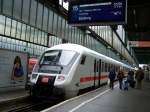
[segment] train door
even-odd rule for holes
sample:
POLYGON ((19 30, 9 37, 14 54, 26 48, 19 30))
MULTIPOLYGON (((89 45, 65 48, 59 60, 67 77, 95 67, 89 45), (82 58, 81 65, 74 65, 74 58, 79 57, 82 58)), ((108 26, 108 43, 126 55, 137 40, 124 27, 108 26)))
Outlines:
POLYGON ((99 87, 100 86, 100 82, 101 72, 101 60, 99 60, 95 59, 94 62, 94 87, 98 87, 97 86, 99 87))
POLYGON ((100 87, 101 74, 101 60, 99 60, 98 63, 98 70, 99 68, 98 73, 98 87, 100 87))
POLYGON ((95 58, 94 63, 94 87, 96 87, 96 80, 97 68, 97 62, 95 58))

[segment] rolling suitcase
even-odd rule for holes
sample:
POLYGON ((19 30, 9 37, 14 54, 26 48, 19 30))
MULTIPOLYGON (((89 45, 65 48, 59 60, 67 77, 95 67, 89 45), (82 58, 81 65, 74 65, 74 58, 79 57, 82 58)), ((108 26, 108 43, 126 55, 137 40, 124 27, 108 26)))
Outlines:
POLYGON ((129 84, 131 88, 134 88, 135 87, 135 83, 136 83, 133 79, 132 82, 131 80, 129 84))
POLYGON ((124 81, 123 82, 123 88, 124 90, 128 90, 128 81, 126 80, 124 81))

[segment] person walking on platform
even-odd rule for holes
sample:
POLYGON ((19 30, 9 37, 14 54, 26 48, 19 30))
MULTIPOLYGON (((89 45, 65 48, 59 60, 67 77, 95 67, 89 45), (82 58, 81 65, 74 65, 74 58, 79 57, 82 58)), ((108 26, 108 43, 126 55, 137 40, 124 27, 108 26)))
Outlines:
POLYGON ((129 70, 127 78, 127 80, 131 88, 134 88, 135 86, 134 75, 134 71, 133 70, 129 70))
POLYGON ((144 73, 142 69, 140 67, 136 72, 135 76, 137 84, 137 89, 141 89, 142 87, 142 81, 144 78, 144 73))
POLYGON ((109 77, 110 83, 109 85, 112 90, 114 87, 114 79, 115 81, 116 74, 114 69, 111 69, 109 73, 109 77))
POLYGON ((118 77, 119 83, 119 87, 122 91, 122 82, 124 77, 124 73, 122 69, 121 68, 118 72, 117 79, 118 77))

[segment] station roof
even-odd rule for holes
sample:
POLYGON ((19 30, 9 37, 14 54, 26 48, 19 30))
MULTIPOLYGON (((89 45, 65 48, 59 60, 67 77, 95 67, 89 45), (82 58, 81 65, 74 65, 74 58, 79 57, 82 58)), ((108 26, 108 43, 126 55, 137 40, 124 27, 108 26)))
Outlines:
MULTIPOLYGON (((143 47, 136 45, 136 47, 133 46, 133 49, 135 53, 135 55, 140 64, 143 64, 150 63, 150 31, 150 0, 127 0, 127 24, 124 25, 125 31, 127 32, 127 36, 129 40, 132 44, 133 41, 140 42, 144 43, 146 41, 149 42, 149 46, 146 47, 146 46, 143 47), (142 42, 143 40, 144 42, 142 42)), ((53 0, 44 0, 44 2, 49 3, 55 4, 59 4, 59 0, 55 0, 55 3, 52 3, 53 0)), ((66 1, 73 1, 71 0, 63 0, 66 1)))
POLYGON ((150 1, 148 0, 128 0, 127 17, 127 24, 123 26, 127 32, 127 35, 130 42, 134 41, 145 44, 145 46, 144 47, 139 45, 140 46, 133 47, 134 50, 137 58, 140 64, 141 63, 150 63, 150 1), (142 42, 144 41, 148 42, 146 47, 146 44, 142 42))

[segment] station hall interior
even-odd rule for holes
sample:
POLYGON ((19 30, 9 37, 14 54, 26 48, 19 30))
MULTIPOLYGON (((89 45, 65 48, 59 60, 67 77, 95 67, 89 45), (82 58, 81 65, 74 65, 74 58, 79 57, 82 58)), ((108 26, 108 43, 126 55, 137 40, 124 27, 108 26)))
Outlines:
MULTIPOLYGON (((148 80, 150 80, 150 37, 149 39, 150 31, 150 1, 142 0, 0 0, 0 79, 3 81, 0 81, 0 106, 2 101, 6 102, 9 98, 7 99, 5 95, 5 91, 12 97, 17 97, 16 93, 27 96, 28 94, 24 89, 30 81, 30 77, 35 64, 38 63, 44 51, 57 45, 69 43, 73 44, 77 44, 85 47, 93 51, 101 54, 112 59, 131 67, 131 68, 136 70, 141 67, 146 75, 145 81, 143 88, 146 87, 146 89, 142 89, 147 92, 147 93, 142 93, 150 98, 148 94, 150 89, 148 80), (118 12, 113 14, 120 14, 121 20, 113 18, 113 16, 109 16, 105 15, 105 17, 99 16, 94 15, 96 19, 92 19, 96 21, 91 22, 87 16, 89 12, 85 8, 86 12, 78 15, 79 17, 80 22, 85 19, 88 19, 81 24, 74 20, 78 17, 76 14, 82 11, 76 12, 73 18, 73 10, 78 10, 78 8, 83 11, 84 8, 89 6, 93 8, 98 8, 99 4, 109 4, 115 2, 122 4, 117 4, 117 8, 123 7, 122 12, 118 12), (13 65, 19 56, 20 57, 24 68, 25 80, 18 81, 17 78, 12 77, 12 73, 13 65), (96 20, 98 17, 102 17, 101 21, 96 20), (95 5, 91 5, 97 2, 97 7, 95 5)), ((108 69, 105 71, 109 72, 111 65, 106 63, 103 69, 108 69)), ((143 94, 138 91, 134 90, 129 93, 131 95, 136 93, 143 94)), ((116 94, 122 95, 117 89, 116 94)), ((65 111, 72 112, 77 111, 76 108, 75 110, 65 111)), ((105 7, 109 10, 113 10, 112 6, 111 8, 105 7)), ((128 94, 127 98, 131 98, 128 94)), ((113 97, 113 94, 109 95, 113 97)), ((89 100, 85 104, 89 103, 89 100)), ((122 112, 121 110, 116 112, 122 112)), ((93 79, 87 79, 90 80, 95 80, 93 79)), ((107 89, 102 87, 103 89, 107 89)), ((109 111, 104 109, 105 111, 109 111)))

